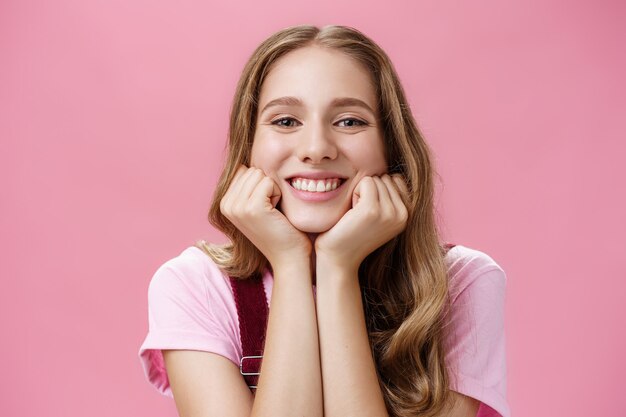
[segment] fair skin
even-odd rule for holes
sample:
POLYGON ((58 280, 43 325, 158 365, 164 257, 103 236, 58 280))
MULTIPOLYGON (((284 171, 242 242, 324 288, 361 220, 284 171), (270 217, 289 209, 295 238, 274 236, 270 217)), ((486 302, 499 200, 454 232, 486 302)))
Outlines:
MULTIPOLYGON (((266 257, 274 270, 274 284, 262 370, 255 396, 250 393, 236 365, 225 358, 208 352, 164 350, 165 362, 179 413, 182 417, 221 416, 387 416, 368 339, 358 277, 358 267, 367 255, 401 232, 406 227, 407 211, 403 201, 406 185, 400 177, 387 175, 382 136, 378 123, 375 95, 368 72, 342 53, 312 46, 293 51, 279 59, 271 69, 261 89, 250 167, 240 166, 220 206, 223 213, 266 257), (356 105, 357 101, 338 103, 335 98, 359 99, 365 106, 356 105), (295 97, 300 101, 283 100, 272 106, 266 105, 282 97, 295 97), (316 284, 316 298, 311 291, 311 283, 316 284)), ((475 399, 453 392, 455 406, 446 416, 475 417, 479 403, 475 399)))

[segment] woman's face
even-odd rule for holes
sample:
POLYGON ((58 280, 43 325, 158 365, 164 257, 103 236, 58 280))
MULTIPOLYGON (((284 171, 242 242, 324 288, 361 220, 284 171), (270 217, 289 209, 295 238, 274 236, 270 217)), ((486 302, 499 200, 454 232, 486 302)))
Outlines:
POLYGON ((276 61, 261 87, 255 134, 251 154, 251 165, 261 169, 278 184, 282 195, 277 207, 298 230, 310 233, 324 232, 334 226, 351 207, 353 190, 364 176, 381 175, 387 171, 381 130, 379 126, 375 92, 367 71, 346 55, 338 51, 309 46, 292 51, 276 61))

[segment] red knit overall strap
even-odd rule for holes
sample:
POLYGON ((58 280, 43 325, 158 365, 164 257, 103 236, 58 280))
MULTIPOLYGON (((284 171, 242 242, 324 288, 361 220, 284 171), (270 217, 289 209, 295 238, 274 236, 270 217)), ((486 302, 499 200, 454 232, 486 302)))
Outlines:
POLYGON ((264 285, 261 277, 240 280, 231 277, 230 280, 237 309, 242 347, 242 358, 240 362, 240 371, 250 389, 256 389, 261 366, 267 323, 269 312, 264 285))

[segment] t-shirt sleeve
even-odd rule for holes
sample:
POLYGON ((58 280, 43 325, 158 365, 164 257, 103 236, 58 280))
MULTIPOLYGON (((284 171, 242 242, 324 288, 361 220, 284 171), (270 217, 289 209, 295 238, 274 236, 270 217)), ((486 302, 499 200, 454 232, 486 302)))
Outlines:
POLYGON ((148 290, 148 308, 149 328, 148 333, 139 351, 139 355, 145 375, 150 383, 163 395, 173 397, 161 350, 166 349, 199 350, 220 354, 237 364, 237 348, 233 330, 235 325, 222 301, 228 297, 225 280, 216 268, 208 268, 200 262, 198 256, 187 253, 168 261, 157 270, 151 279, 148 290))
POLYGON ((459 285, 452 292, 449 328, 446 339, 446 363, 450 372, 451 389, 467 396, 473 397, 481 402, 477 417, 510 417, 510 411, 506 396, 506 364, 504 318, 506 275, 496 263, 487 257, 490 262, 477 262, 462 269, 454 281, 459 285))

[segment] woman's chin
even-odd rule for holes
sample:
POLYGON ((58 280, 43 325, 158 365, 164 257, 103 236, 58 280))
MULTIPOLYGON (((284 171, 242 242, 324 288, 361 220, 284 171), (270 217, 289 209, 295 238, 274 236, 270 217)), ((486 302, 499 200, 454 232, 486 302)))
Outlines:
POLYGON ((303 232, 308 233, 321 233, 326 231, 332 228, 336 224, 338 220, 334 219, 329 219, 321 220, 323 219, 301 218, 288 218, 288 219, 293 226, 297 229, 303 232))

